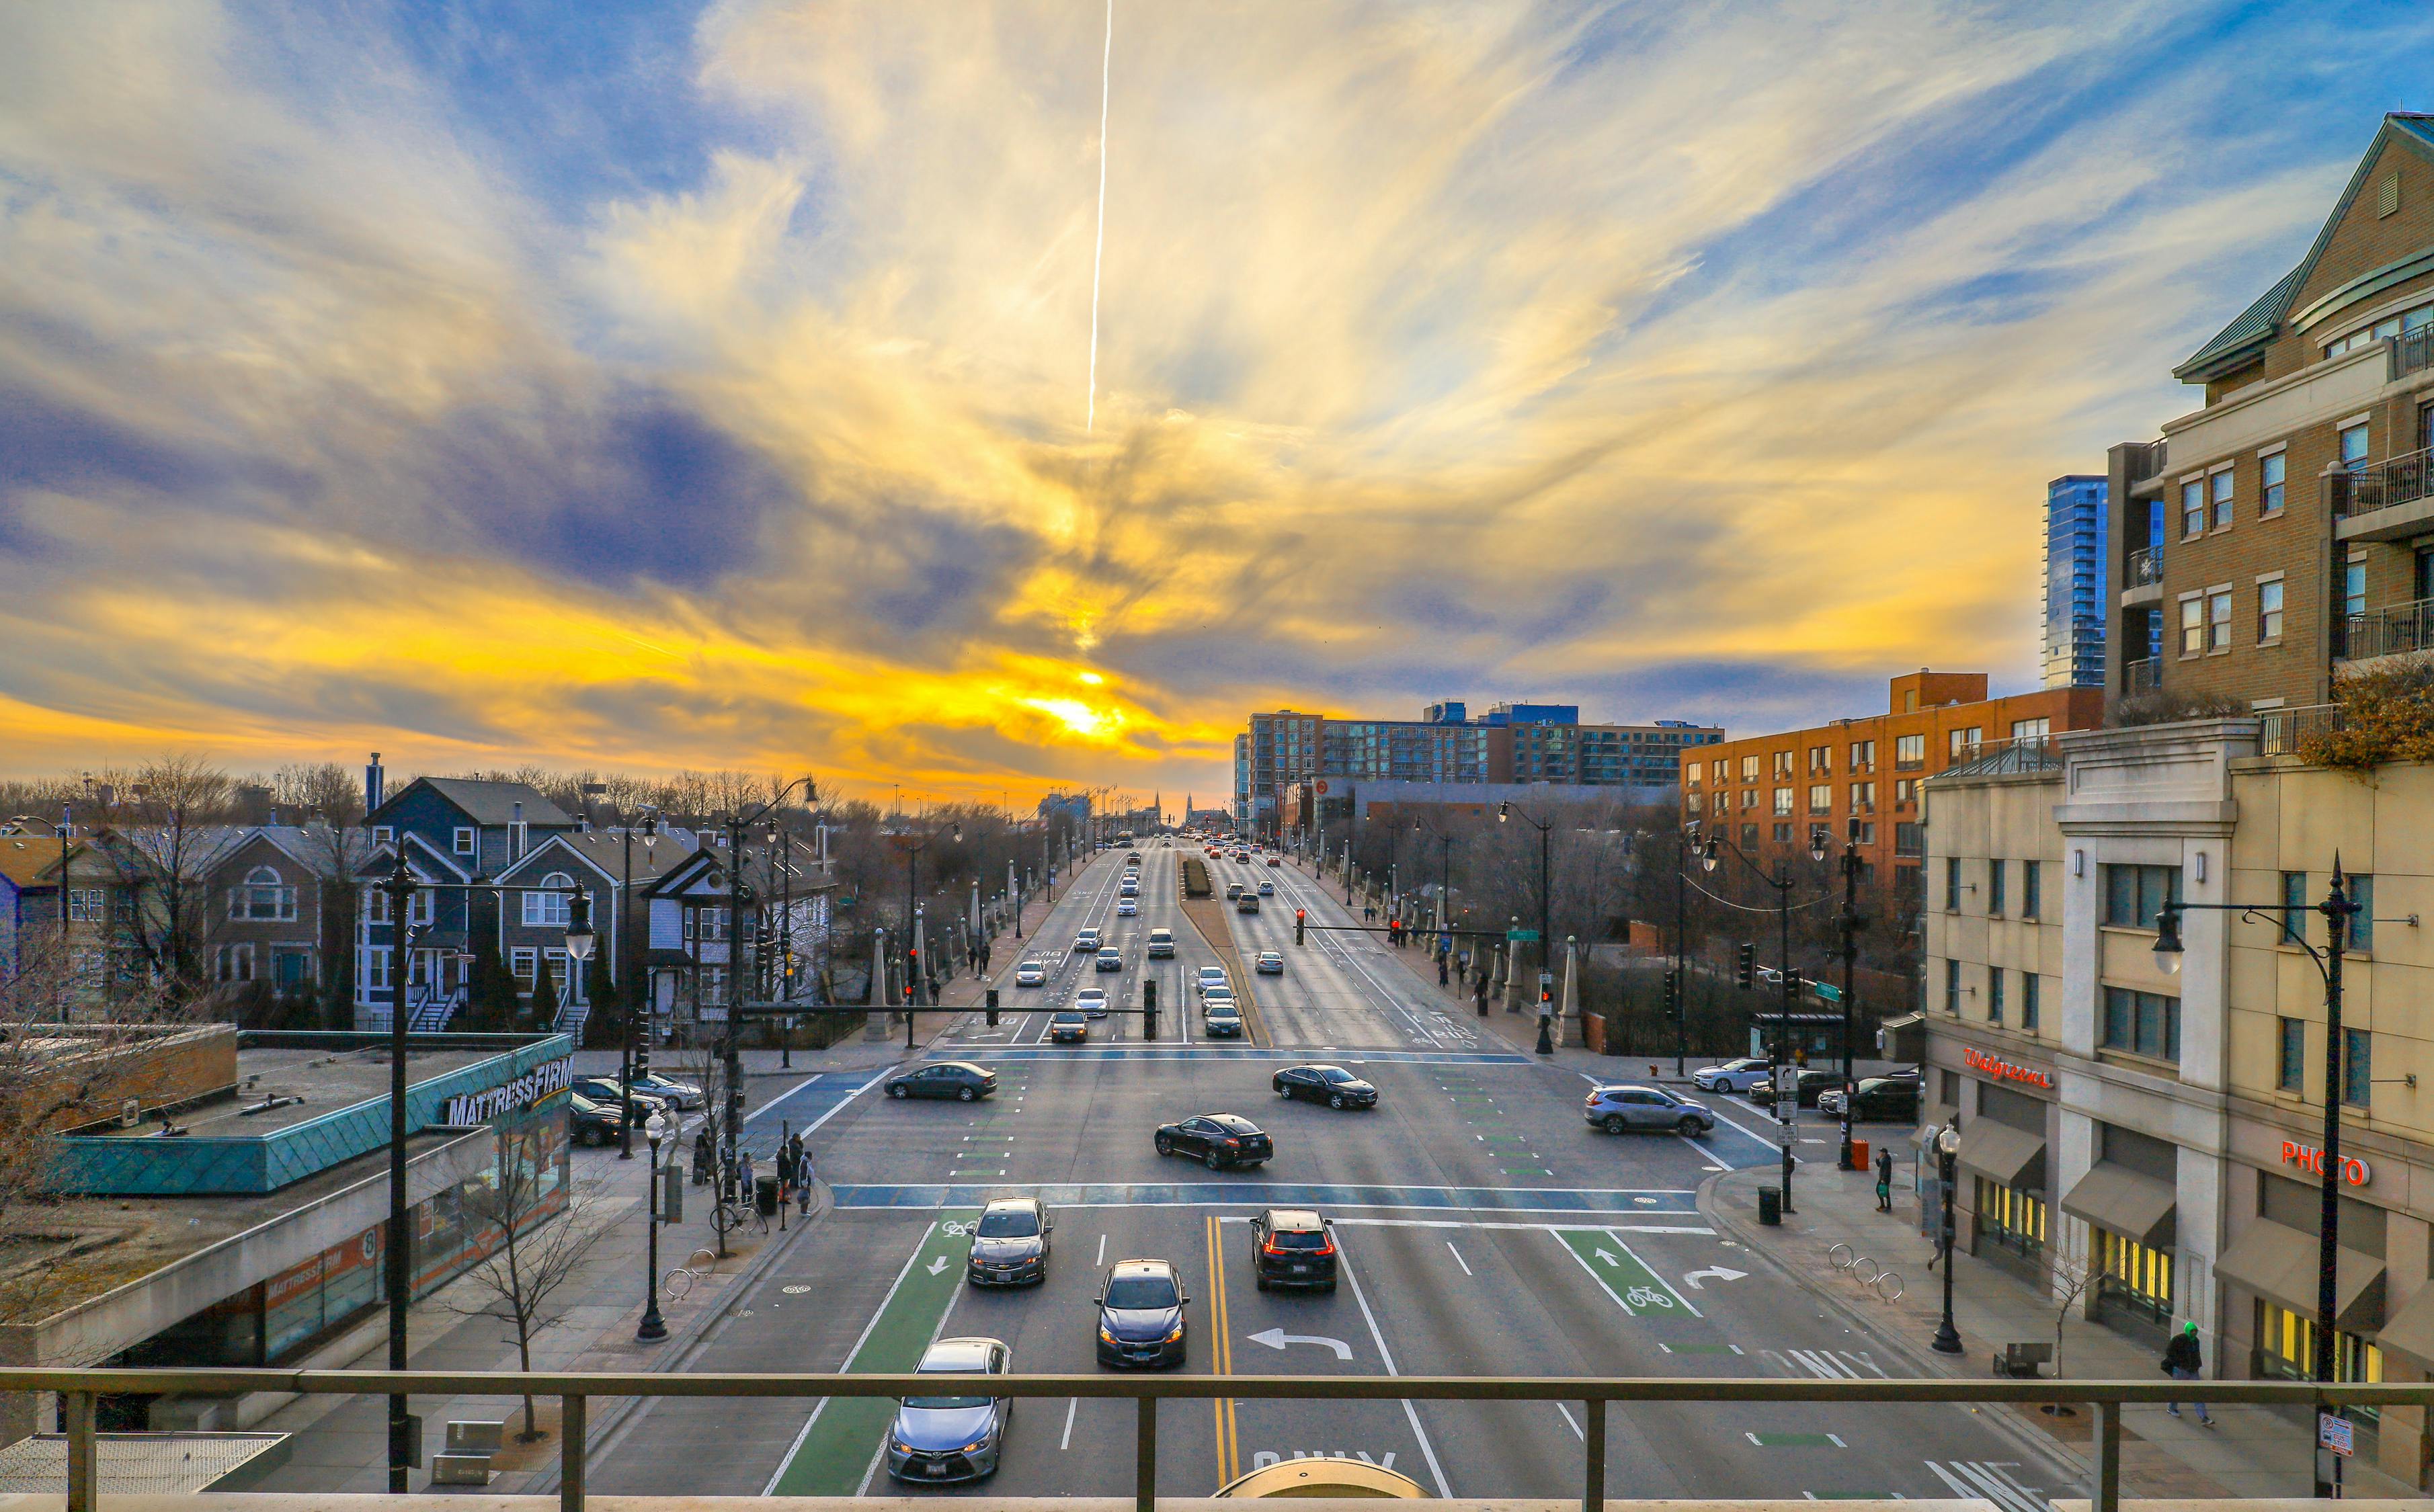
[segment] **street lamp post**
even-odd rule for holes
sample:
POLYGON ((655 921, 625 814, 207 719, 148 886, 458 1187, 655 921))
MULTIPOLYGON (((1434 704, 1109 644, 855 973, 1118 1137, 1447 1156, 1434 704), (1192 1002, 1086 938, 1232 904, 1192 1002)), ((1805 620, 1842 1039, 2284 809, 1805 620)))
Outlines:
MULTIPOLYGON (((633 973, 631 855, 635 830, 629 817, 623 828, 623 873, 619 912, 617 988, 626 1004, 620 1075, 622 1110, 619 1160, 631 1160, 631 1132, 636 1112, 632 1092, 638 1067, 636 1049, 640 1014, 647 1011, 647 1002, 639 1011, 631 993, 633 973)), ((643 837, 646 855, 655 848, 658 837, 658 815, 655 809, 644 811, 643 837)))
MULTIPOLYGON (((744 840, 746 829, 777 810, 800 786, 808 798, 815 798, 815 780, 807 774, 786 782, 773 797, 750 814, 732 813, 728 818, 727 983, 727 998, 721 1059, 728 1094, 724 1123, 726 1155, 719 1167, 723 1171, 739 1147, 746 1095, 741 1057, 741 1015, 746 980, 742 966, 742 907, 745 861, 744 840)), ((724 1248, 724 1230, 719 1236, 724 1248)))
POLYGON ((636 1332, 639 1342, 653 1342, 665 1338, 668 1332, 658 1306, 658 1253, 660 1163, 658 1151, 670 1130, 663 1110, 655 1110, 645 1127, 649 1159, 645 1285, 646 1308, 636 1332))
POLYGON ((1676 998, 1674 1003, 1677 1049, 1676 1079, 1687 1077, 1687 1023, 1688 986, 1687 972, 1687 907, 1688 873, 1698 834, 1698 825, 1693 822, 1678 832, 1679 856, 1677 860, 1674 968, 1676 998))
MULTIPOLYGON (((1780 1203, 1783 1214, 1792 1214, 1792 1177, 1795 1161, 1796 1095, 1788 1101, 1783 1093, 1781 1072, 1790 1053, 1791 1006, 1798 991, 1798 979, 1790 962, 1791 891, 1795 881, 1780 863, 1771 875, 1735 845, 1728 851, 1776 892, 1780 932, 1782 998, 1778 1032, 1770 1048, 1770 1080, 1774 1089, 1781 1152, 1780 1203)), ((1720 856, 1726 850, 1712 834, 1699 850, 1703 869, 1712 873, 1720 863, 1720 856)))
POLYGON ((1956 1330, 1953 1313, 1953 1257, 1956 1234, 1955 1194, 1957 1154, 1960 1143, 1957 1112, 1953 1122, 1942 1128, 1935 1139, 1942 1206, 1941 1241, 1943 1278, 1942 1316, 1930 1347, 1940 1353, 1961 1353, 1964 1348, 1956 1330))
MULTIPOLYGON (((1835 922, 1839 932, 1842 977, 1843 1102, 1841 1116, 1839 1167, 1852 1169, 1854 1103, 1856 1099, 1854 977, 1858 951, 1857 935, 1866 927, 1867 920, 1857 911, 1857 885, 1864 864, 1858 851, 1857 833, 1859 821, 1854 819, 1839 862, 1843 881, 1843 899, 1835 922)), ((1828 858, 1832 842, 1828 832, 1821 827, 1812 832, 1810 850, 1811 858, 1821 863, 1828 858)))
MULTIPOLYGON (((2299 946, 2316 965, 2325 985, 2326 1033, 2320 1185, 2319 1276, 2312 1372, 2318 1383, 2333 1383, 2337 1374, 2338 1266, 2344 1033, 2342 1022, 2345 946, 2361 906, 2352 895, 2337 852, 2327 894, 2311 909, 2326 920, 2326 944, 2321 951, 2293 929, 2283 906, 2168 901, 2159 911, 2153 953, 2157 966, 2168 975, 2180 972, 2185 949, 2181 937, 2181 914, 2193 909, 2228 912, 2260 922, 2272 921, 2283 942, 2299 946)), ((2332 1480, 2317 1479, 2318 1495, 2330 1495, 2340 1480, 2340 1456, 2335 1455, 2332 1480)))
MULTIPOLYGON (((402 838, 396 844, 394 867, 373 887, 388 900, 391 946, 389 1054, 390 1068, 389 1211, 384 1248, 385 1284, 387 1294, 387 1368, 398 1373, 408 1369, 408 1308, 411 1298, 411 1215, 407 1184, 408 1008, 405 990, 411 954, 418 937, 411 929, 412 902, 420 892, 494 892, 489 884, 430 883, 412 871, 402 838)), ((408 1397, 401 1392, 387 1397, 388 1489, 394 1495, 410 1490, 410 1470, 417 1452, 408 1397)), ((591 923, 590 891, 576 887, 574 893, 565 938, 568 958, 579 966, 590 960, 597 941, 591 923)))
MULTIPOLYGON (((1534 1051, 1542 1056, 1555 1053, 1551 1038, 1552 988, 1550 889, 1551 836, 1553 821, 1540 822, 1525 813, 1520 817, 1539 832, 1540 843, 1538 901, 1539 905, 1539 1038, 1534 1051)), ((1513 812, 1510 802, 1499 803, 1498 821, 1506 822, 1513 812)))
POLYGON ((917 859, 920 853, 937 841, 941 834, 951 833, 955 843, 962 843, 962 830, 959 821, 945 829, 933 831, 919 841, 907 846, 907 920, 905 1010, 908 1049, 914 1046, 914 1005, 918 1001, 922 967, 920 953, 927 943, 917 924, 917 859))

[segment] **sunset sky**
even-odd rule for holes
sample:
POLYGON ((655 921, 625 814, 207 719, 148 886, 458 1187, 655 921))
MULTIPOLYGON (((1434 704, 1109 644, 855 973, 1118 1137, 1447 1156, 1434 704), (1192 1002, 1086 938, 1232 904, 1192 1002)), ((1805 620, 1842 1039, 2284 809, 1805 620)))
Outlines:
POLYGON ((407 771, 505 764, 811 768, 847 785, 942 797, 1099 783, 1217 798, 1244 711, 1281 705, 1406 718, 1433 698, 1570 700, 1591 719, 1698 718, 1749 732, 1880 706, 1886 675, 1928 664, 2034 683, 2043 485, 2198 403, 2168 372, 2296 260, 2388 108, 2434 106, 2434 11, 2419 5, 1582 4, 1116 0, 1095 430, 1086 433, 1104 11, 1100 3, 206 5, 111 2, 0 11, 0 774, 31 774, 177 747, 240 768, 382 750, 407 771))

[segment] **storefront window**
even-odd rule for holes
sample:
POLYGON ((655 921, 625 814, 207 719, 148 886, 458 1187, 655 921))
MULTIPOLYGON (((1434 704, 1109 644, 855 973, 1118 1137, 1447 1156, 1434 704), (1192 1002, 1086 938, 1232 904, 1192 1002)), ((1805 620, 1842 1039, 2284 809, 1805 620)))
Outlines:
POLYGON ((1981 1235, 2024 1256, 2039 1252, 2047 1240, 2048 1206, 2038 1196, 2021 1190, 2006 1187, 1980 1177, 1976 1179, 1976 1203, 1981 1235))
POLYGON ((2174 1258, 2170 1252, 2151 1248, 2101 1228, 2092 1230, 2097 1241, 2100 1293, 2104 1298, 2151 1316, 2160 1322, 2168 1322, 2172 1312, 2174 1258))
MULTIPOLYGON (((2313 1380, 2315 1318, 2260 1299, 2255 1301, 2258 1374, 2295 1380, 2313 1380)), ((2335 1356, 2337 1382, 2377 1383, 2384 1379, 2381 1351, 2375 1344, 2351 1333, 2337 1332, 2335 1356)), ((2352 1406, 2353 1415, 2374 1421, 2378 1415, 2374 1408, 2352 1406)))

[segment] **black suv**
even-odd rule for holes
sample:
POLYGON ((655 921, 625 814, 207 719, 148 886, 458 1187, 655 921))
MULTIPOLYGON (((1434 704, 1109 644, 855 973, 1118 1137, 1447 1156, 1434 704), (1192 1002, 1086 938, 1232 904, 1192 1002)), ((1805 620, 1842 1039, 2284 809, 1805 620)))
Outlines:
POLYGON ((1054 1225, 1037 1198, 1003 1198, 991 1200, 976 1222, 967 1267, 968 1282, 976 1285, 1044 1284, 1054 1225))
POLYGON ((1096 1359, 1101 1365, 1155 1367, 1183 1364, 1186 1358, 1186 1323, 1183 1310, 1189 1300, 1171 1263, 1158 1259, 1137 1259, 1121 1262, 1108 1268, 1097 1299, 1096 1359))
POLYGON ((1257 1288, 1263 1291, 1277 1285, 1316 1287, 1330 1292, 1336 1288, 1338 1252, 1329 1221, 1309 1209, 1270 1209, 1252 1220, 1253 1266, 1257 1288))

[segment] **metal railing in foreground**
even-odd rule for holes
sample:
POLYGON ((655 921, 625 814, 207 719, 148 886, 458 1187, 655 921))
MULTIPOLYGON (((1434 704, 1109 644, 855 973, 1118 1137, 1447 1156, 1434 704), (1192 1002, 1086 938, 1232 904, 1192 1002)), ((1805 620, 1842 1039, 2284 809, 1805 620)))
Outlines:
MULTIPOLYGON (((1582 1508, 1598 1512, 1604 1506, 1606 1407, 1609 1402, 2076 1403, 2093 1408, 2093 1512, 2119 1512, 2120 1412, 2124 1405, 2164 1403, 2191 1397, 2190 1382, 2052 1380, 1401 1376, 1233 1376, 634 1373, 306 1371, 266 1369, 61 1369, 0 1368, 0 1391, 57 1391, 65 1401, 69 1440, 67 1512, 96 1512, 95 1397, 113 1393, 221 1396, 267 1391, 323 1395, 547 1396, 561 1399, 561 1512, 584 1509, 587 1403, 591 1397, 886 1398, 935 1394, 968 1382, 976 1395, 1014 1398, 1133 1399, 1137 1403, 1135 1503, 1138 1512, 1154 1512, 1159 1402, 1166 1400, 1346 1400, 1578 1402, 1585 1408, 1582 1508)), ((2323 1385, 2302 1382, 2220 1381, 2201 1386, 2209 1403, 2254 1403, 2314 1407, 2434 1405, 2434 1383, 2323 1385)))

